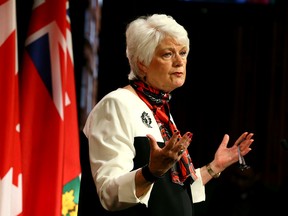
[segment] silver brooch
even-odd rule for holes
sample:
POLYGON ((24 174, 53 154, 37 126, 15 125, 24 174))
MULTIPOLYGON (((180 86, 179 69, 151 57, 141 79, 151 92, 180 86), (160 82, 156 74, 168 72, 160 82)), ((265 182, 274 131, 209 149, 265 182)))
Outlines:
POLYGON ((144 111, 141 116, 142 121, 148 128, 152 128, 151 124, 152 122, 151 118, 150 117, 147 112, 144 111))

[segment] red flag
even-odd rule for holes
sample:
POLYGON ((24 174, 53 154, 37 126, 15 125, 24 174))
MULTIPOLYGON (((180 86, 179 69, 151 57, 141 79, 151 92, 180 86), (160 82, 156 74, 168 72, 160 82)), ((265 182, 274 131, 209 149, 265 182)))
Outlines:
POLYGON ((19 215, 22 210, 22 185, 21 162, 21 151, 19 129, 20 131, 19 118, 19 108, 18 85, 17 44, 16 19, 16 11, 15 0, 0 0, 0 69, 1 73, 0 80, 1 103, 0 108, 0 117, 1 121, 0 128, 0 216, 12 216, 19 215))
POLYGON ((33 8, 28 34, 25 44, 25 48, 23 60, 23 66, 20 74, 21 124, 21 142, 23 150, 23 214, 26 216, 32 216, 47 215, 51 216, 68 215, 77 215, 80 181, 79 177, 80 173, 79 135, 76 100, 73 60, 68 1, 64 0, 44 0, 42 1, 35 1, 33 8))

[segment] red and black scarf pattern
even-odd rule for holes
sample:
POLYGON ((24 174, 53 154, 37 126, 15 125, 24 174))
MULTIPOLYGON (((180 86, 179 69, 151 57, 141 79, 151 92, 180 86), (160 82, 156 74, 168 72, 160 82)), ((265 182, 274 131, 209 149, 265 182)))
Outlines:
MULTIPOLYGON (((160 91, 154 88, 149 86, 140 80, 130 80, 130 85, 134 88, 138 95, 152 111, 159 127, 162 136, 165 142, 169 140, 173 134, 177 129, 175 124, 171 121, 170 116, 170 111, 169 102, 171 98, 171 94, 160 91)), ((187 149, 182 155, 181 159, 171 168, 171 177, 173 182, 178 184, 183 185, 187 178, 192 182, 197 178, 193 164, 190 156, 187 149)))

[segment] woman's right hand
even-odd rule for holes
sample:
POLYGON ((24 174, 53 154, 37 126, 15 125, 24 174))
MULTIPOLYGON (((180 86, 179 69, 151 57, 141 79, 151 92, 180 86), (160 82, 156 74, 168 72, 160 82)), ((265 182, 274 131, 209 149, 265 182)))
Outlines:
POLYGON ((152 174, 159 177, 160 176, 164 175, 175 163, 180 160, 181 157, 183 152, 186 151, 192 140, 192 135, 194 135, 190 132, 186 132, 181 138, 180 132, 176 131, 173 135, 170 140, 166 142, 164 147, 162 148, 158 146, 157 142, 153 136, 149 134, 147 134, 147 138, 149 139, 150 147, 150 153, 149 168, 152 174))

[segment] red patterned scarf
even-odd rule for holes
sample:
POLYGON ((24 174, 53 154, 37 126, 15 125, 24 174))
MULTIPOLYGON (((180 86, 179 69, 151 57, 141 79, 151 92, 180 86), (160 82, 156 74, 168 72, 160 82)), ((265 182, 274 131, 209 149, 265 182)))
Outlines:
MULTIPOLYGON (((149 86, 143 82, 139 80, 131 80, 130 85, 134 88, 138 95, 146 104, 153 112, 155 118, 159 127, 162 136, 165 142, 169 140, 173 134, 173 132, 177 129, 175 125, 170 118, 170 111, 169 102, 171 98, 171 95, 162 91, 157 90, 149 86)), ((193 164, 190 156, 187 149, 182 155, 181 159, 171 168, 171 177, 173 182, 178 184, 183 185, 187 178, 192 182, 197 178, 193 164)))

